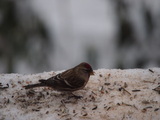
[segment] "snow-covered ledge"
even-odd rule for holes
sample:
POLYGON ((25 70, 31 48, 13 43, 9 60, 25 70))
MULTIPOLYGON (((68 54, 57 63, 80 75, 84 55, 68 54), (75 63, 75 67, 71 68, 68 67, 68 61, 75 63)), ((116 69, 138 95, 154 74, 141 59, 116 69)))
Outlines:
POLYGON ((91 77, 85 89, 74 92, 74 94, 83 96, 83 98, 79 99, 72 98, 68 99, 68 95, 56 92, 49 88, 36 88, 29 90, 25 90, 22 86, 32 83, 36 83, 40 79, 44 78, 48 78, 54 75, 59 72, 46 72, 38 74, 27 75, 17 74, 0 74, 0 119, 3 120, 43 120, 94 120, 124 120, 128 119, 139 120, 156 120, 160 119, 160 97, 159 90, 158 86, 160 86, 160 68, 152 68, 150 69, 130 69, 126 70, 112 69, 103 69, 95 70, 95 75, 91 77))

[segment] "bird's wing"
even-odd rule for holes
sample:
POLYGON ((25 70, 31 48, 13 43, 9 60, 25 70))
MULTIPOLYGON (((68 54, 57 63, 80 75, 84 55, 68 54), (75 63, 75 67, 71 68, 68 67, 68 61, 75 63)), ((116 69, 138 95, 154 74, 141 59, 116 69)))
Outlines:
POLYGON ((46 82, 47 85, 52 86, 63 84, 64 80, 61 76, 61 73, 58 74, 50 78, 43 82, 46 82))
POLYGON ((74 71, 70 70, 66 70, 68 71, 65 71, 54 76, 46 80, 40 80, 40 82, 45 84, 47 86, 54 88, 55 90, 62 91, 71 91, 76 90, 82 87, 84 84, 83 80, 76 79, 74 73, 74 71))
POLYGON ((78 79, 77 76, 74 70, 73 69, 69 69, 71 70, 68 70, 64 72, 61 74, 61 78, 63 78, 64 82, 69 86, 75 88, 83 86, 85 82, 84 79, 80 79, 82 78, 78 76, 78 79))
MULTIPOLYGON (((71 89, 75 87, 73 86, 69 83, 67 81, 65 78, 64 76, 63 78, 63 73, 64 72, 60 73, 46 80, 40 80, 40 82, 46 84, 46 86, 48 86, 53 87, 53 88, 58 90, 59 88, 60 90, 66 88, 70 88, 71 89)), ((66 74, 66 71, 65 72, 66 74)))

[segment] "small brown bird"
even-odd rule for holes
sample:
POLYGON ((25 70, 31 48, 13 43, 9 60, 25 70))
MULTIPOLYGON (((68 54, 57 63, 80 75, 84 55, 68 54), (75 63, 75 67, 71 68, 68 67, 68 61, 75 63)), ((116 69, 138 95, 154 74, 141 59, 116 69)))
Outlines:
POLYGON ((58 74, 57 75, 50 78, 46 80, 44 79, 39 80, 40 83, 28 85, 23 87, 27 88, 26 89, 37 87, 51 87, 55 90, 60 91, 68 91, 72 92, 78 90, 83 89, 87 83, 89 79, 90 75, 94 75, 94 73, 92 67, 87 63, 84 62, 76 66, 75 67, 58 74))

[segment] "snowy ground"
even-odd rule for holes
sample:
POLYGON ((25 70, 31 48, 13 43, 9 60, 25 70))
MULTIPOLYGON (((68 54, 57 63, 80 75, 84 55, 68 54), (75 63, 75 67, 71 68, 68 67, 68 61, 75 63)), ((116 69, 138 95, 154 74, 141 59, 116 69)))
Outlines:
POLYGON ((56 92, 49 88, 36 88, 29 90, 25 90, 22 86, 32 83, 36 83, 39 79, 44 78, 48 78, 54 75, 59 72, 46 72, 38 74, 27 75, 17 74, 0 74, 0 120, 37 120, 41 119, 46 120, 106 120, 124 120, 128 119, 135 120, 156 120, 160 119, 160 95, 158 91, 159 90, 158 86, 160 86, 160 68, 154 68, 150 69, 132 69, 128 70, 108 69, 103 69, 95 70, 96 74, 90 78, 90 80, 84 90, 75 91, 74 94, 83 96, 83 98, 79 99, 72 98, 68 99, 68 95, 56 92))

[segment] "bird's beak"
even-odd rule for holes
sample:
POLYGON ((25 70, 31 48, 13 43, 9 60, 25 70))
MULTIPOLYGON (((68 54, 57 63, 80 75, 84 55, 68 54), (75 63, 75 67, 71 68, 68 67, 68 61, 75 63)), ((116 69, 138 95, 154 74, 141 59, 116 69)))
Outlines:
POLYGON ((93 70, 90 74, 90 75, 94 75, 95 73, 93 70))

